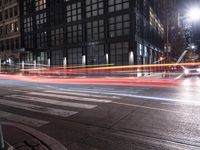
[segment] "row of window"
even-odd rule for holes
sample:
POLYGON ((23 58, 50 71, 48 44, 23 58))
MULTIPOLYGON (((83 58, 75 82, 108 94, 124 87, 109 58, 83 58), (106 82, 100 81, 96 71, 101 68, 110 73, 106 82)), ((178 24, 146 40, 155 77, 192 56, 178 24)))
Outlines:
POLYGON ((0 41, 0 51, 9 50, 19 49, 20 47, 20 39, 18 36, 17 38, 13 38, 5 40, 0 41))
POLYGON ((0 11, 0 21, 3 21, 4 19, 8 19, 18 16, 18 6, 14 6, 14 7, 9 8, 2 11, 0 11))
POLYGON ((0 7, 9 3, 15 0, 0 0, 0 7))
MULTIPOLYGON (((96 16, 103 15, 104 13, 104 4, 103 0, 86 0, 86 17, 88 18, 96 16)), ((81 7, 82 3, 81 2, 77 2, 72 4, 67 4, 66 9, 66 14, 67 22, 71 22, 81 20, 82 18, 82 11, 81 7)), ((108 12, 114 12, 129 8, 129 0, 109 0, 108 3, 108 12)))
MULTIPOLYGON (((105 45, 103 44, 98 44, 86 46, 87 55, 86 56, 87 64, 93 65, 98 64, 105 64, 108 60, 110 64, 119 65, 128 65, 129 63, 129 54, 130 56, 129 47, 129 42, 118 42, 116 43, 110 43, 109 46, 109 51, 108 56, 105 51, 105 45)), ((147 47, 142 45, 138 43, 137 46, 137 52, 138 50, 137 59, 137 63, 140 64, 146 64, 155 62, 157 60, 158 52, 155 51, 149 48, 147 52, 147 47)), ((67 58, 67 64, 71 66, 72 65, 81 65, 83 60, 83 48, 81 47, 76 47, 74 48, 69 48, 66 50, 67 58)), ((51 64, 54 65, 59 65, 63 64, 64 58, 64 50, 62 49, 52 49, 50 53, 51 60, 51 64)), ((41 51, 40 53, 39 51, 35 57, 38 63, 47 63, 47 52, 41 51)), ((33 61, 33 57, 31 53, 31 57, 30 55, 27 60, 33 61)))
MULTIPOLYGON (((23 14, 26 15, 32 12, 33 10, 33 3, 32 5, 33 0, 25 0, 23 3, 23 14)), ((35 2, 34 0, 35 4, 34 7, 35 5, 35 10, 38 11, 46 9, 47 6, 46 1, 47 0, 35 0, 35 2)))
POLYGON ((14 33, 19 32, 19 29, 18 22, 12 22, 12 23, 2 26, 0 26, 0 36, 6 34, 14 33))
MULTIPOLYGON (((130 18, 129 14, 125 14, 123 15, 115 16, 108 19, 109 29, 109 37, 111 38, 123 36, 126 36, 130 34, 130 18)), ((105 20, 102 19, 93 21, 86 23, 86 30, 85 28, 87 41, 94 41, 101 40, 105 38, 105 26, 104 21, 105 20)), ((74 43, 79 43, 83 41, 83 34, 84 30, 82 26, 82 24, 74 24, 76 25, 67 26, 66 31, 67 43, 71 44, 74 43)), ((51 45, 54 46, 58 46, 63 44, 63 37, 65 33, 64 33, 63 29, 58 29, 51 31, 51 45)), ((40 27, 46 24, 46 13, 41 13, 36 16, 36 21, 37 29, 40 29, 40 27)), ((33 30, 32 23, 32 19, 33 18, 29 17, 24 19, 24 32, 30 32, 33 30)))

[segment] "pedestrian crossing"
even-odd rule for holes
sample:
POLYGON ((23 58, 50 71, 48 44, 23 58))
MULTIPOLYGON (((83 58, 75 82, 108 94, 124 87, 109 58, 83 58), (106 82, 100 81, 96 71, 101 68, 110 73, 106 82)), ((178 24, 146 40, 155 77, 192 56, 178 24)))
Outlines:
POLYGON ((3 106, 7 106, 7 107, 21 110, 21 112, 27 112, 23 114, 16 114, 19 112, 17 111, 14 112, 16 113, 10 112, 6 109, 6 112, 4 108, 4 110, 0 110, 0 120, 3 119, 5 120, 23 124, 34 127, 40 127, 50 123, 49 118, 49 117, 45 117, 44 121, 38 114, 42 114, 49 115, 50 117, 54 117, 53 116, 66 118, 75 115, 79 113, 83 110, 87 110, 94 109, 100 105, 101 104, 106 104, 111 102, 117 98, 108 95, 92 94, 80 92, 75 92, 55 91, 45 90, 43 91, 39 91, 27 92, 23 94, 22 94, 4 95, 6 96, 0 98, 0 105, 3 106), (34 117, 29 117, 32 116, 31 114, 35 114, 34 117), (29 115, 25 114, 30 111, 29 115))

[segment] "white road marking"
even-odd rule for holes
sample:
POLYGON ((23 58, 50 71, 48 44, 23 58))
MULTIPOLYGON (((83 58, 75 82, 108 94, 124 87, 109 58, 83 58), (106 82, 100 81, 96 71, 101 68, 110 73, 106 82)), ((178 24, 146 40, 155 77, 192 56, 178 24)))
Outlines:
POLYGON ((179 79, 185 74, 182 74, 177 77, 174 79, 179 79))
POLYGON ((0 117, 1 119, 5 119, 10 121, 14 121, 15 122, 20 123, 34 127, 40 127, 44 125, 49 123, 49 122, 41 120, 36 119, 23 116, 10 113, 2 111, 0 111, 0 117))
POLYGON ((108 103, 113 101, 110 100, 98 99, 90 98, 78 97, 72 96, 62 95, 58 95, 46 93, 34 92, 29 92, 31 93, 26 93, 30 95, 44 96, 58 98, 67 99, 79 101, 95 102, 104 103, 108 103))
MULTIPOLYGON (((87 91, 92 92, 100 92, 98 93, 109 91, 113 92, 117 92, 121 93, 122 91, 117 90, 113 90, 99 89, 100 88, 94 89, 83 89, 85 90, 82 89, 74 88, 73 91, 80 90, 86 91, 89 92, 87 91)), ((123 90, 123 92, 134 93, 138 93, 141 91, 137 90, 133 90, 131 91, 127 90, 123 90)), ((69 89, 64 89, 67 90, 69 89)))
MULTIPOLYGON (((64 91, 71 91, 76 92, 89 93, 102 94, 102 95, 107 93, 104 92, 100 91, 97 90, 95 91, 86 90, 83 90, 79 89, 81 90, 75 89, 67 89, 59 88, 59 90, 64 91)), ((120 97, 116 96, 111 96, 110 98, 116 99, 120 99, 120 97)), ((106 94, 109 95, 113 95, 108 93, 106 94)))
POLYGON ((92 109, 96 107, 97 107, 97 105, 83 104, 80 103, 66 102, 54 100, 43 98, 35 97, 20 95, 8 95, 10 96, 5 96, 5 97, 21 99, 23 100, 30 101, 40 102, 50 104, 61 106, 73 107, 77 108, 88 109, 92 109))
POLYGON ((22 109, 30 111, 42 113, 47 114, 59 116, 64 117, 68 117, 72 115, 77 114, 78 112, 66 110, 52 108, 36 105, 23 103, 21 102, 16 102, 0 99, 0 103, 1 105, 5 105, 11 107, 22 109))
MULTIPOLYGON (((113 97, 102 95, 98 95, 83 93, 79 93, 75 92, 77 93, 73 92, 61 91, 45 91, 43 92, 48 93, 63 94, 73 95, 80 96, 90 97, 103 98, 111 98, 113 97)), ((114 98, 116 98, 115 96, 114 98)))
MULTIPOLYGON (((144 99, 151 100, 166 101, 179 102, 183 103, 196 104, 200 104, 200 100, 199 102, 197 98, 197 100, 189 100, 175 99, 171 98, 157 97, 149 96, 137 95, 133 94, 123 93, 109 92, 109 91, 107 92, 92 92, 94 93, 98 93, 110 95, 114 95, 122 97, 128 97, 135 98, 144 99)), ((80 92, 84 92, 83 91, 85 92, 85 90, 80 90, 80 92)), ((64 91, 67 89, 58 89, 64 91)))

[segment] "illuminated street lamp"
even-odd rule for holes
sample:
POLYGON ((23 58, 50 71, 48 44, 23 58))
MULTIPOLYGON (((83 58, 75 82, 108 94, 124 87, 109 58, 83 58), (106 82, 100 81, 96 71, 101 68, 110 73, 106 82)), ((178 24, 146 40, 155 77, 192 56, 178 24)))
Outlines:
POLYGON ((200 21, 200 8, 196 7, 193 7, 195 8, 191 8, 188 12, 188 15, 187 16, 189 20, 193 22, 193 21, 197 22, 195 21, 200 21))

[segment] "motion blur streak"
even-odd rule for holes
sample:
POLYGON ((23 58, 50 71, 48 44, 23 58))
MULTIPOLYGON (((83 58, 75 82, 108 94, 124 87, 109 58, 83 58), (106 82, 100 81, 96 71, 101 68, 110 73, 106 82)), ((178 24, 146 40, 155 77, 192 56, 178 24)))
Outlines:
POLYGON ((113 66, 112 64, 106 65, 99 65, 79 66, 73 66, 65 68, 56 66, 57 67, 35 68, 31 68, 23 69, 19 70, 25 75, 33 75, 54 76, 64 76, 62 77, 69 76, 96 76, 94 77, 101 76, 99 77, 111 76, 111 77, 115 76, 120 77, 118 76, 127 77, 132 77, 145 76, 160 73, 165 73, 164 76, 171 74, 183 73, 183 66, 200 66, 200 63, 175 63, 173 64, 159 64, 143 65, 139 65, 119 66, 113 66))
POLYGON ((0 75, 1 80, 2 79, 6 79, 17 80, 28 82, 42 83, 61 84, 79 84, 77 85, 84 84, 88 84, 93 85, 91 84, 100 85, 113 85, 132 86, 140 86, 167 87, 175 87, 182 84, 182 80, 166 79, 153 79, 135 78, 112 78, 58 78, 60 79, 54 78, 47 78, 36 76, 35 77, 29 76, 11 75, 0 75))

